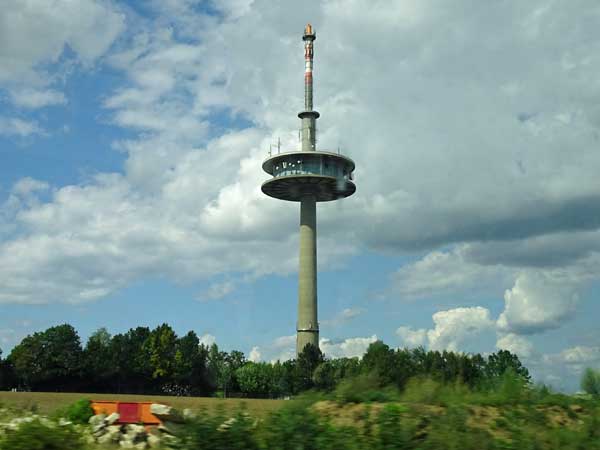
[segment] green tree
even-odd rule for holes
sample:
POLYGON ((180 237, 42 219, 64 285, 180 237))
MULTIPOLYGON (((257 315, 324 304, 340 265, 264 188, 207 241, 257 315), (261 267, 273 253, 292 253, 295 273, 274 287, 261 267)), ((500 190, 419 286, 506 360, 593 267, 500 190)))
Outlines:
POLYGON ((8 362, 2 359, 2 350, 0 347, 0 391, 5 390, 6 390, 10 387, 9 384, 10 384, 9 379, 9 369, 8 371, 9 366, 8 362))
POLYGON ((314 370, 312 379, 315 387, 321 390, 330 391, 335 388, 338 380, 336 378, 336 367, 332 361, 326 360, 318 366, 314 370))
POLYGON ((143 345, 146 352, 149 356, 149 360, 152 371, 152 375, 153 379, 157 380, 160 385, 167 383, 173 380, 174 376, 177 336, 173 329, 167 324, 163 324, 152 330, 148 338, 143 345))
POLYGON ((595 397, 600 396, 600 371, 597 371, 591 368, 586 368, 582 375, 581 382, 581 388, 587 393, 595 397))
POLYGON ((159 390, 156 385, 152 377, 152 367, 150 361, 150 355, 145 344, 150 335, 150 329, 146 327, 138 327, 123 334, 118 334, 113 337, 111 341, 111 374, 110 376, 113 381, 113 391, 127 393, 142 393, 155 392, 159 390))
POLYGON ((412 353, 406 349, 398 349, 395 353, 393 358, 394 360, 394 382, 401 390, 410 378, 416 375, 417 371, 416 365, 412 357, 412 353))
POLYGON ((506 372, 510 370, 518 376, 522 377, 525 381, 529 382, 531 378, 528 369, 523 366, 517 355, 513 354, 506 350, 501 350, 496 353, 489 354, 485 370, 488 379, 498 379, 506 372))
POLYGON ((89 383, 88 387, 95 391, 105 391, 109 390, 111 368, 111 336, 105 328, 100 328, 89 337, 83 352, 83 370, 89 383))
POLYGON ((237 369, 235 373, 240 390, 244 393, 254 397, 271 397, 276 389, 276 384, 277 382, 273 377, 274 370, 272 365, 264 362, 257 363, 251 362, 247 362, 245 365, 237 369))
POLYGON ((363 371, 376 374, 379 378, 382 385, 392 384, 396 378, 395 352, 388 346, 379 340, 370 344, 362 359, 363 371))
POLYGON ((296 382, 298 391, 303 391, 314 387, 313 374, 317 367, 324 362, 324 358, 323 354, 319 348, 312 344, 307 344, 298 356, 296 363, 296 382))
POLYGON ((207 365, 208 351, 207 347, 199 343, 199 339, 195 332, 191 331, 177 340, 174 365, 174 382, 177 388, 179 394, 192 395, 201 395, 209 392, 208 370, 207 365))
POLYGON ((224 351, 220 351, 217 344, 212 344, 209 351, 209 368, 217 388, 222 391, 224 397, 226 397, 228 392, 232 390, 239 390, 235 376, 236 370, 243 366, 246 362, 244 353, 234 350, 229 354, 224 351))
POLYGON ((75 329, 71 325, 65 324, 49 328, 43 332, 38 332, 23 339, 11 352, 8 359, 14 368, 18 381, 33 390, 53 390, 66 391, 76 389, 81 382, 82 356, 82 350, 79 337, 75 329))

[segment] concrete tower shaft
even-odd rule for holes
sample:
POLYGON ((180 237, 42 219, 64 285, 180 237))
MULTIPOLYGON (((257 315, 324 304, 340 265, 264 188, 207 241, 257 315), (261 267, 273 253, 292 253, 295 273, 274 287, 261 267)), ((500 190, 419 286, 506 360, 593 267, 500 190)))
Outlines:
POLYGON ((319 333, 317 311, 317 250, 316 243, 317 239, 316 216, 316 200, 314 195, 306 195, 301 198, 300 225, 299 274, 298 295, 297 343, 296 350, 298 355, 307 344, 312 344, 318 347, 319 333))

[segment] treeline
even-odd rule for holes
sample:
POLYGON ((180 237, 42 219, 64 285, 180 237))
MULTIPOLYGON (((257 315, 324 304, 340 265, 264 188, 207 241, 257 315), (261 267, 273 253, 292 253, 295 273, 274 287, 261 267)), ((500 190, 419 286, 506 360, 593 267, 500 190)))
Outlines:
POLYGON ((180 338, 169 325, 164 324, 152 329, 140 327, 112 336, 103 328, 93 333, 83 347, 77 331, 66 323, 26 337, 3 359, 0 351, 0 391, 14 388, 35 391, 93 392, 187 395, 205 396, 216 395, 274 398, 296 394, 311 389, 332 390, 344 380, 364 375, 374 377, 380 386, 392 385, 402 389, 410 378, 424 376, 446 383, 461 382, 471 387, 489 386, 508 370, 529 381, 529 374, 516 355, 503 350, 485 357, 478 354, 466 354, 444 351, 427 351, 422 348, 410 349, 393 349, 380 341, 371 344, 362 358, 328 358, 315 346, 307 346, 298 359, 272 363, 247 361, 243 353, 235 350, 229 352, 221 351, 216 344, 209 346, 201 344, 197 335, 192 330, 180 338))

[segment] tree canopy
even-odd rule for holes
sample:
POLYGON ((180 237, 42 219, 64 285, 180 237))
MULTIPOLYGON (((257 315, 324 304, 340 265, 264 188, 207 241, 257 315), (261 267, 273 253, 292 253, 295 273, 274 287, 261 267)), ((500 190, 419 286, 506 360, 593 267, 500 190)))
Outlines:
POLYGON ((216 343, 208 347, 202 344, 195 332, 191 331, 181 337, 166 323, 153 328, 137 327, 113 336, 103 327, 93 333, 83 346, 77 332, 71 325, 63 324, 25 337, 3 361, 0 350, 0 389, 17 388, 36 391, 73 391, 186 395, 213 395, 273 398, 296 394, 311 389, 327 391, 335 389, 342 381, 361 376, 373 380, 381 386, 395 386, 401 390, 411 378, 426 376, 443 383, 461 382, 471 387, 491 386, 509 370, 529 383, 529 373, 515 354, 502 350, 485 358, 478 354, 467 354, 444 351, 427 351, 423 348, 407 349, 394 349, 381 341, 372 343, 362 358, 328 358, 316 346, 308 345, 296 359, 280 362, 249 362, 241 351, 233 350, 229 352, 220 349, 216 343))

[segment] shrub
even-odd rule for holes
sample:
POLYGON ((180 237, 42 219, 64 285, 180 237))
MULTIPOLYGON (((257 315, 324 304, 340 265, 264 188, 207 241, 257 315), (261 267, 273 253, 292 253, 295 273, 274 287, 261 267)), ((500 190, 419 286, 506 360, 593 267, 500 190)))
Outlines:
POLYGON ((464 408, 460 406, 452 406, 447 409, 444 414, 438 417, 433 416, 425 437, 419 448, 425 450, 436 450, 440 449, 451 450, 482 450, 494 448, 494 444, 493 439, 487 431, 477 428, 469 427, 467 423, 468 414, 464 408))
POLYGON ((402 395, 402 400, 411 403, 426 403, 431 404, 439 402, 439 398, 442 388, 441 383, 426 377, 416 377, 410 379, 407 384, 402 395))
POLYGON ((380 380, 377 375, 373 373, 361 374, 354 377, 342 380, 338 385, 334 392, 335 399, 339 402, 344 403, 379 402, 388 402, 398 400, 399 396, 398 390, 392 386, 380 387, 380 380))
POLYGON ((410 439, 406 432, 406 429, 401 426, 401 415, 404 409, 397 405, 393 404, 387 404, 377 416, 377 440, 378 448, 387 450, 404 449, 408 446, 410 439))
POLYGON ((321 434, 322 428, 319 423, 317 415, 309 409, 307 402, 294 402, 271 414, 265 427, 263 441, 264 439, 264 447, 270 450, 305 450, 318 449, 318 439, 321 434))
POLYGON ((87 424, 90 418, 94 415, 94 411, 91 405, 91 401, 87 399, 81 399, 68 406, 64 412, 64 417, 68 420, 74 423, 79 424, 87 424))
POLYGON ((53 424, 44 423, 38 419, 35 419, 30 422, 26 422, 20 425, 17 430, 8 432, 3 438, 0 438, 0 450, 83 450, 85 447, 82 437, 72 426, 60 426, 53 424))
POLYGON ((600 396, 600 372, 594 370, 588 367, 584 372, 582 376, 581 383, 581 388, 587 393, 595 397, 600 396))
POLYGON ((183 426, 179 435, 180 439, 180 444, 177 448, 184 450, 195 450, 199 449, 208 450, 257 450, 258 446, 253 428, 254 424, 253 420, 243 411, 238 412, 235 416, 225 419, 221 411, 214 415, 201 414, 194 419, 189 421, 183 426))

